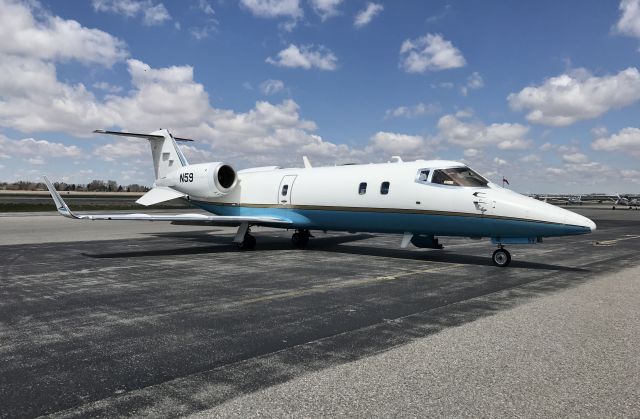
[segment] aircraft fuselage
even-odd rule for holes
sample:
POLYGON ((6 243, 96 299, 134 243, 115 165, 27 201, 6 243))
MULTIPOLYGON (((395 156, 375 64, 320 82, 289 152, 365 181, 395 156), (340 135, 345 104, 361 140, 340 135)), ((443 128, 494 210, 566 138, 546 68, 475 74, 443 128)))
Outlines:
POLYGON ((364 232, 429 234, 433 235, 501 238, 525 238, 559 236, 588 233, 596 227, 593 222, 575 213, 519 194, 491 183, 484 187, 452 186, 432 182, 433 171, 440 168, 465 167, 461 163, 446 161, 421 161, 327 167, 279 169, 275 168, 251 169, 238 172, 238 185, 228 194, 220 198, 208 199, 190 196, 192 203, 214 214, 229 216, 269 216, 286 218, 293 222, 288 228, 364 232), (425 171, 429 171, 428 177, 423 180, 418 177, 425 171))

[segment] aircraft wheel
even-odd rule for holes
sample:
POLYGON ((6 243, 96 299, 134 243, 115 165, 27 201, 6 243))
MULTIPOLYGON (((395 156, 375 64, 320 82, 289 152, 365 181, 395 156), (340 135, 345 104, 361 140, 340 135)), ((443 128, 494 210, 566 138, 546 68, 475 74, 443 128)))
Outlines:
POLYGON ((302 230, 295 232, 292 236, 292 243, 294 247, 305 247, 308 243, 309 239, 311 236, 310 232, 307 230, 302 230))
POLYGON ((495 266, 504 267, 508 266, 511 260, 511 255, 506 249, 500 248, 493 252, 492 259, 493 263, 495 266))
POLYGON ((242 242, 237 244, 238 248, 241 250, 254 250, 256 246, 256 238, 250 234, 246 233, 248 234, 245 234, 244 239, 242 242))

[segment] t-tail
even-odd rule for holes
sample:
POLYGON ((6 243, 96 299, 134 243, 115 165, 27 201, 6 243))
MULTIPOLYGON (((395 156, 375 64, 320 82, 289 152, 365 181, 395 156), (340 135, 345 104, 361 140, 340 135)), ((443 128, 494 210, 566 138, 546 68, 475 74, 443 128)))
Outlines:
POLYGON ((186 167, 188 163, 186 158, 175 141, 194 141, 190 139, 175 137, 166 129, 161 129, 148 134, 99 130, 95 130, 94 133, 140 138, 148 140, 151 148, 156 180, 164 178, 170 173, 181 167, 186 167))
POLYGON ((145 139, 149 141, 154 166, 155 176, 153 188, 135 202, 147 206, 179 198, 193 196, 203 198, 215 198, 229 193, 237 184, 237 175, 235 171, 230 165, 220 162, 196 164, 190 165, 177 143, 181 141, 194 141, 186 138, 174 137, 167 129, 161 129, 148 134, 100 130, 95 130, 94 133, 145 139))

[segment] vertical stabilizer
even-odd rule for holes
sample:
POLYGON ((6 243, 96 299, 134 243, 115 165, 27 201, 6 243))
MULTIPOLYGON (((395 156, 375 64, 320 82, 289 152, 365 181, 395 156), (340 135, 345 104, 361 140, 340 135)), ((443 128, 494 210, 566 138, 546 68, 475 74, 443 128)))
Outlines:
POLYGON ((156 179, 161 179, 165 177, 170 173, 181 167, 187 166, 188 162, 171 134, 165 129, 150 133, 155 137, 150 137, 149 140, 154 164, 155 176, 156 179), (157 139, 160 135, 164 139, 157 139))
POLYGON ((178 146, 176 141, 194 141, 190 139, 174 137, 165 129, 161 129, 148 134, 99 130, 95 130, 94 133, 121 136, 144 139, 148 139, 151 149, 156 180, 164 178, 170 173, 188 165, 187 160, 181 150, 178 146))

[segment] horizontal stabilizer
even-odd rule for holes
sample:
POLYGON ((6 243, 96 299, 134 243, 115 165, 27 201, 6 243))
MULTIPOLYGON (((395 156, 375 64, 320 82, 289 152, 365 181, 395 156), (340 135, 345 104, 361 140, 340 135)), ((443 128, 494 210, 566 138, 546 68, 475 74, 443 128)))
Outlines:
POLYGON ((146 206, 152 205, 167 201, 178 198, 181 198, 187 196, 186 194, 179 192, 167 187, 157 187, 150 190, 146 193, 140 198, 136 202, 139 204, 146 206))
MULTIPOLYGON (((165 137, 161 135, 140 133, 135 133, 115 131, 101 130, 94 130, 93 132, 95 133, 109 135, 122 136, 135 138, 139 138, 151 140, 164 140, 165 137)), ((191 142, 194 140, 180 137, 173 137, 173 139, 177 141, 191 142)))

